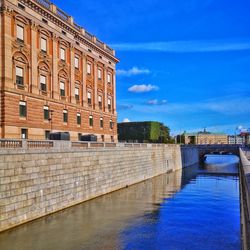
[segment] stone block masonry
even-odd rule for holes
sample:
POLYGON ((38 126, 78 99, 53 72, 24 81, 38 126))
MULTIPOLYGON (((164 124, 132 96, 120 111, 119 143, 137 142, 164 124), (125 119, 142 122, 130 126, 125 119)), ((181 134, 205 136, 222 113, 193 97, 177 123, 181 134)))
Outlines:
POLYGON ((0 231, 2 231, 21 224, 74 205, 93 198, 125 187, 164 173, 182 168, 180 145, 141 145, 138 147, 124 144, 120 145, 117 144, 115 148, 73 148, 65 146, 55 148, 43 149, 4 149, 0 151, 0 231))

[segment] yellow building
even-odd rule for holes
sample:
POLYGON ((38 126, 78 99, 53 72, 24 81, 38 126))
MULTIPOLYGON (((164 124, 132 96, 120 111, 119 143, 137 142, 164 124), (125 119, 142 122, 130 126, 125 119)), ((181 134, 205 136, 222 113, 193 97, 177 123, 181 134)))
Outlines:
POLYGON ((187 144, 227 144, 228 142, 228 137, 226 134, 220 133, 212 133, 204 131, 205 132, 191 133, 184 133, 184 143, 187 144))

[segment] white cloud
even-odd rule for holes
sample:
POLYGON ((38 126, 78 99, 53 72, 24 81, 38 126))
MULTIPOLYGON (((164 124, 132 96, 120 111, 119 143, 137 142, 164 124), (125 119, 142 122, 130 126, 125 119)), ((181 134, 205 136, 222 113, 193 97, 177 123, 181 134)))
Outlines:
POLYGON ((131 121, 127 118, 124 118, 123 121, 125 123, 126 123, 131 121))
POLYGON ((161 52, 182 53, 207 52, 233 51, 250 50, 250 39, 246 39, 242 41, 236 40, 199 40, 195 41, 190 40, 186 41, 173 41, 161 42, 139 43, 123 43, 113 44, 112 47, 117 50, 124 51, 157 51, 161 52))
POLYGON ((168 103, 166 102, 168 101, 164 100, 153 99, 146 102, 148 105, 164 105, 168 103))
POLYGON ((131 69, 127 70, 122 69, 118 69, 116 72, 116 74, 120 76, 124 76, 128 77, 136 75, 149 74, 150 74, 150 70, 146 69, 141 69, 137 67, 132 67, 131 69))
POLYGON ((148 84, 149 85, 143 84, 139 85, 134 85, 129 88, 128 91, 136 93, 142 93, 147 92, 154 91, 159 89, 159 87, 154 85, 148 84))

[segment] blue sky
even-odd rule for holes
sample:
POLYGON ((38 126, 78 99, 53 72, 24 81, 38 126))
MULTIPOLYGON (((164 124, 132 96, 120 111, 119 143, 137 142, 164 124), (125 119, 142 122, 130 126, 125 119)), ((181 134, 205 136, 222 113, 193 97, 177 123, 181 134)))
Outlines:
POLYGON ((226 1, 226 0, 153 0, 136 1, 132 0, 120 1, 110 0, 80 1, 63 1, 55 0, 54 3, 74 17, 76 22, 105 42, 115 49, 120 62, 117 66, 117 95, 118 121, 128 120, 133 121, 153 120, 163 122, 170 127, 172 133, 178 133, 185 130, 190 132, 205 128, 211 131, 233 133, 238 126, 250 127, 250 4, 249 0, 226 1))

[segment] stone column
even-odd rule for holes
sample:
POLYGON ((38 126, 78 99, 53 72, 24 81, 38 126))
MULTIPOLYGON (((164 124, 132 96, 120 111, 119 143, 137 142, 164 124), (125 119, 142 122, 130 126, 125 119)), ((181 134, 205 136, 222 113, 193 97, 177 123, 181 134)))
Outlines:
POLYGON ((75 58, 74 48, 73 44, 70 44, 70 77, 69 75, 70 83, 69 81, 70 86, 69 91, 70 89, 70 102, 72 103, 76 103, 75 96, 75 62, 74 58, 75 58))
POLYGON ((30 69, 31 69, 30 75, 31 83, 31 91, 32 93, 39 94, 38 74, 38 65, 37 44, 37 26, 35 22, 33 21, 31 25, 31 65, 30 69))
POLYGON ((57 99, 59 99, 59 91, 58 74, 58 37, 54 34, 53 33, 52 44, 53 51, 52 64, 52 88, 51 86, 52 94, 52 98, 57 99))

